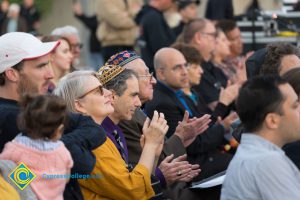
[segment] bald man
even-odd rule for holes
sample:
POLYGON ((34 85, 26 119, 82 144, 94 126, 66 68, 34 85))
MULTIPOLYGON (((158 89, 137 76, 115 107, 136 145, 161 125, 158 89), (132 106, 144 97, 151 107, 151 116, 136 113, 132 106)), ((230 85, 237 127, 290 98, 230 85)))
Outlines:
MULTIPOLYGON (((178 50, 171 48, 163 48, 155 54, 154 61, 154 65, 157 77, 157 83, 155 87, 152 101, 146 103, 145 109, 148 116, 152 116, 155 109, 156 110, 164 113, 169 126, 169 130, 166 137, 172 136, 178 124, 178 122, 182 120, 185 111, 188 111, 190 117, 200 117, 206 114, 199 111, 190 98, 184 95, 181 89, 187 87, 189 83, 187 68, 187 63, 183 55, 178 50)), ((221 145, 225 130, 222 125, 215 124, 202 134, 198 136, 194 142, 187 147, 187 151, 188 161, 195 164, 200 164, 201 168, 201 174, 195 179, 198 180, 203 179, 222 171, 226 169, 232 157, 231 155, 221 153, 217 148, 221 145)), ((210 199, 218 199, 220 194, 220 188, 216 188, 214 192, 215 198, 211 197, 210 199)))

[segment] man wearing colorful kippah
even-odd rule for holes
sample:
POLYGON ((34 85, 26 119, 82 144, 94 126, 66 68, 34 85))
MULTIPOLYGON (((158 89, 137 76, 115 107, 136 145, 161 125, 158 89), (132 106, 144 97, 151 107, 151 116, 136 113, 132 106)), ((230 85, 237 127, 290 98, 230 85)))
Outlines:
MULTIPOLYGON (((169 198, 181 199, 198 199, 198 195, 187 189, 182 189, 187 185, 183 183, 179 184, 173 184, 177 181, 181 181, 188 182, 199 173, 196 171, 197 165, 191 166, 193 170, 188 169, 188 164, 184 161, 186 158, 185 149, 195 138, 199 134, 205 130, 209 121, 209 116, 206 116, 197 120, 188 120, 187 112, 182 124, 181 122, 172 137, 166 140, 161 157, 163 160, 158 167, 156 174, 164 186, 168 186, 169 189, 164 191, 164 195, 169 198)), ((107 64, 112 64, 121 66, 134 71, 138 74, 139 91, 139 97, 142 103, 143 104, 153 98, 153 87, 156 83, 156 79, 149 72, 149 70, 142 59, 133 51, 123 51, 112 56, 107 62, 107 64)), ((123 120, 118 124, 121 128, 125 135, 128 151, 129 161, 132 163, 137 163, 142 151, 139 141, 142 133, 142 129, 146 116, 142 109, 138 108, 137 107, 131 120, 123 120)))

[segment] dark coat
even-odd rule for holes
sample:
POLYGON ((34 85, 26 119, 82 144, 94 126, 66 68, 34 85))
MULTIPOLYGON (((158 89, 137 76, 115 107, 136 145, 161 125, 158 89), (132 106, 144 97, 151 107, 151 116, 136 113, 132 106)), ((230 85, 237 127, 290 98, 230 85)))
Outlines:
MULTIPOLYGON (((199 135, 191 145, 187 147, 187 151, 188 159, 191 163, 196 164, 200 164, 202 170, 200 174, 197 179, 198 180, 208 177, 222 171, 226 169, 232 157, 232 156, 227 154, 221 153, 218 149, 222 143, 225 132, 223 126, 216 124, 212 124, 203 134, 199 135)), ((173 91, 172 91, 164 85, 159 82, 155 85, 153 100, 147 103, 145 107, 146 112, 150 118, 152 117, 154 110, 164 113, 164 114, 169 126, 169 130, 166 136, 170 137, 174 133, 179 121, 183 120, 185 109, 173 91)), ((205 113, 200 113, 197 108, 187 96, 185 99, 189 107, 197 118, 201 116, 205 113)))
MULTIPOLYGON (((90 174, 92 171, 96 162, 95 156, 91 151, 102 145, 106 140, 106 135, 104 129, 93 121, 92 118, 88 117, 78 114, 71 114, 68 116, 68 120, 64 134, 61 139, 71 154, 74 164, 73 168, 71 170, 71 174, 90 174)), ((73 200, 74 199, 79 200, 83 200, 83 199, 77 179, 70 179, 70 182, 66 186, 64 193, 64 199, 69 200, 73 200)))
MULTIPOLYGON (((15 31, 20 32, 28 32, 28 25, 26 21, 23 17, 20 16, 17 20, 17 30, 15 31)), ((7 27, 9 22, 9 18, 6 18, 3 22, 2 26, 1 27, 1 34, 3 34, 7 33, 7 27)))
POLYGON ((6 143, 14 139, 20 132, 17 125, 17 117, 20 111, 20 108, 17 101, 9 99, 0 98, 0 147, 0 151, 1 153, 3 149, 5 144, 6 143))
POLYGON ((164 17, 162 12, 146 4, 141 10, 136 17, 135 21, 139 25, 140 31, 140 37, 138 43, 141 48, 142 57, 151 72, 154 72, 153 59, 155 53, 161 48, 170 46, 176 39, 175 35, 168 25, 164 17))
POLYGON ((207 104, 211 103, 215 101, 218 101, 221 87, 225 88, 227 85, 227 80, 228 80, 224 73, 223 74, 222 70, 216 67, 210 62, 206 62, 201 65, 202 67, 204 72, 202 76, 201 81, 199 85, 193 87, 193 88, 197 93, 199 95, 203 96, 204 99, 207 104))
POLYGON ((205 13, 206 18, 214 20, 229 19, 233 19, 234 15, 232 0, 208 0, 206 11, 206 15, 205 13))
POLYGON ((75 17, 81 21, 90 31, 90 36, 89 40, 90 50, 92 52, 101 52, 101 43, 98 39, 96 35, 96 33, 98 25, 98 21, 96 15, 91 16, 87 16, 83 14, 81 15, 75 15, 75 17))

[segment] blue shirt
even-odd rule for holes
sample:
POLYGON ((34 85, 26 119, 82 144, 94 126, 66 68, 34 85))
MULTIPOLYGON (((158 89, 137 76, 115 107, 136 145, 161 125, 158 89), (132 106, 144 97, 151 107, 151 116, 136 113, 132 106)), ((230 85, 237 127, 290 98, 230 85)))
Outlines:
POLYGON ((169 90, 173 92, 177 98, 188 112, 189 112, 189 117, 193 117, 194 115, 192 111, 189 107, 184 97, 185 95, 183 91, 181 90, 175 90, 164 84, 165 83, 160 82, 160 84, 167 88, 169 90))

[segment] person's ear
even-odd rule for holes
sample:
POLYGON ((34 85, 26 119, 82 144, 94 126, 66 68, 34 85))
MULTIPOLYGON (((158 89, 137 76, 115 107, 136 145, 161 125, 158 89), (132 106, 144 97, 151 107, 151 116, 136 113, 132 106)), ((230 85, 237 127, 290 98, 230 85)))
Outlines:
POLYGON ((193 38, 194 42, 194 43, 199 44, 201 43, 202 39, 202 35, 200 31, 196 32, 193 38))
POLYGON ((111 95, 112 102, 111 103, 114 108, 114 104, 115 105, 117 100, 118 100, 119 97, 115 91, 111 89, 112 90, 110 90, 112 94, 111 95))
POLYGON ((156 69, 156 75, 159 80, 164 81, 165 79, 165 70, 163 68, 160 68, 156 69))
POLYGON ((76 111, 84 115, 88 114, 87 113, 87 110, 85 108, 85 102, 80 100, 75 100, 75 102, 74 106, 76 111))
POLYGON ((281 119, 279 114, 275 113, 268 113, 265 118, 265 124, 268 129, 274 130, 279 128, 281 119))
POLYGON ((19 72, 16 70, 12 68, 10 68, 5 71, 5 75, 8 80, 12 82, 18 82, 20 78, 19 72))

